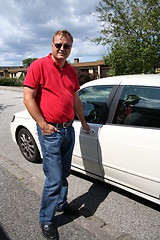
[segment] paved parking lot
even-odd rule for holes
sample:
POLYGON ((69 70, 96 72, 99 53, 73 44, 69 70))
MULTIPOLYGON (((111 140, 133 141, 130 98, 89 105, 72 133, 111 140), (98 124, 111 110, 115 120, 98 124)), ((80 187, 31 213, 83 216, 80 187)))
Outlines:
MULTIPOLYGON (((56 221, 59 226, 59 230, 61 239, 80 239, 131 240, 159 240, 160 232, 160 214, 158 206, 119 189, 103 183, 86 178, 84 176, 72 174, 69 178, 69 201, 77 205, 81 208, 82 215, 78 218, 74 220, 63 215, 57 216, 56 221)), ((1 200, 0 205, 0 219, 1 227, 12 240, 24 239, 28 240, 37 239, 43 239, 39 228, 38 215, 44 178, 41 165, 32 164, 26 161, 22 156, 17 146, 11 139, 9 125, 14 112, 24 109, 22 89, 18 88, 18 92, 12 91, 16 89, 12 88, 8 91, 0 88, 0 118, 1 122, 0 129, 0 179, 1 183, 0 196, 1 200)))

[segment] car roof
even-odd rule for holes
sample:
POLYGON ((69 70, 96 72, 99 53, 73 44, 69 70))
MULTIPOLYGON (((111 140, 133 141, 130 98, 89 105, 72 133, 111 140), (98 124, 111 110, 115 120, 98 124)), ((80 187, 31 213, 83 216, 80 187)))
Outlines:
POLYGON ((98 79, 88 82, 81 86, 81 88, 90 86, 105 85, 132 85, 149 86, 159 86, 160 88, 160 74, 140 74, 138 75, 127 75, 119 76, 109 77, 98 79))

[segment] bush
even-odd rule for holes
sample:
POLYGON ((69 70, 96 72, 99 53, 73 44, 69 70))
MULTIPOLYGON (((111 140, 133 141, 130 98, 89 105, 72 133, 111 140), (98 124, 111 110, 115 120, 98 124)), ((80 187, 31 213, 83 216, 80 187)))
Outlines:
POLYGON ((78 77, 80 86, 87 82, 89 82, 89 81, 97 79, 97 74, 95 73, 91 74, 87 72, 85 72, 77 68, 74 69, 76 70, 78 77))
POLYGON ((0 78, 0 86, 19 86, 17 87, 23 86, 23 83, 24 79, 9 78, 0 78))

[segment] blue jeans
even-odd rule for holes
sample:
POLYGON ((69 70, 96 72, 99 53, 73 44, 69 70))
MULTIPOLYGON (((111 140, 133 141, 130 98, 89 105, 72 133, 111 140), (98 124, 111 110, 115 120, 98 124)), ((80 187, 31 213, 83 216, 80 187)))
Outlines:
POLYGON ((61 132, 55 132, 50 135, 43 135, 39 126, 37 124, 37 129, 43 157, 43 170, 46 177, 43 191, 40 212, 39 216, 41 224, 52 224, 56 209, 61 209, 67 204, 68 184, 67 177, 70 175, 72 154, 74 146, 75 140, 75 135, 74 128, 71 126, 65 129, 57 129, 61 132))

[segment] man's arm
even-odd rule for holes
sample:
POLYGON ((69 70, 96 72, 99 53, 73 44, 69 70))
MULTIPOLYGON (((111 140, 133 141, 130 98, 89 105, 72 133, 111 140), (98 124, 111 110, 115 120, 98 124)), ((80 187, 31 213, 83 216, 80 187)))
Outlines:
POLYGON ((82 103, 79 97, 78 92, 75 92, 74 97, 74 109, 79 119, 80 120, 82 125, 84 129, 88 132, 90 131, 90 127, 89 126, 86 122, 84 115, 82 103))
POLYGON ((35 98, 37 91, 38 90, 27 87, 24 87, 24 98, 23 100, 26 107, 28 111, 34 120, 37 122, 41 129, 43 134, 51 134, 55 131, 57 131, 58 130, 51 125, 47 123, 43 117, 35 101, 35 98))

